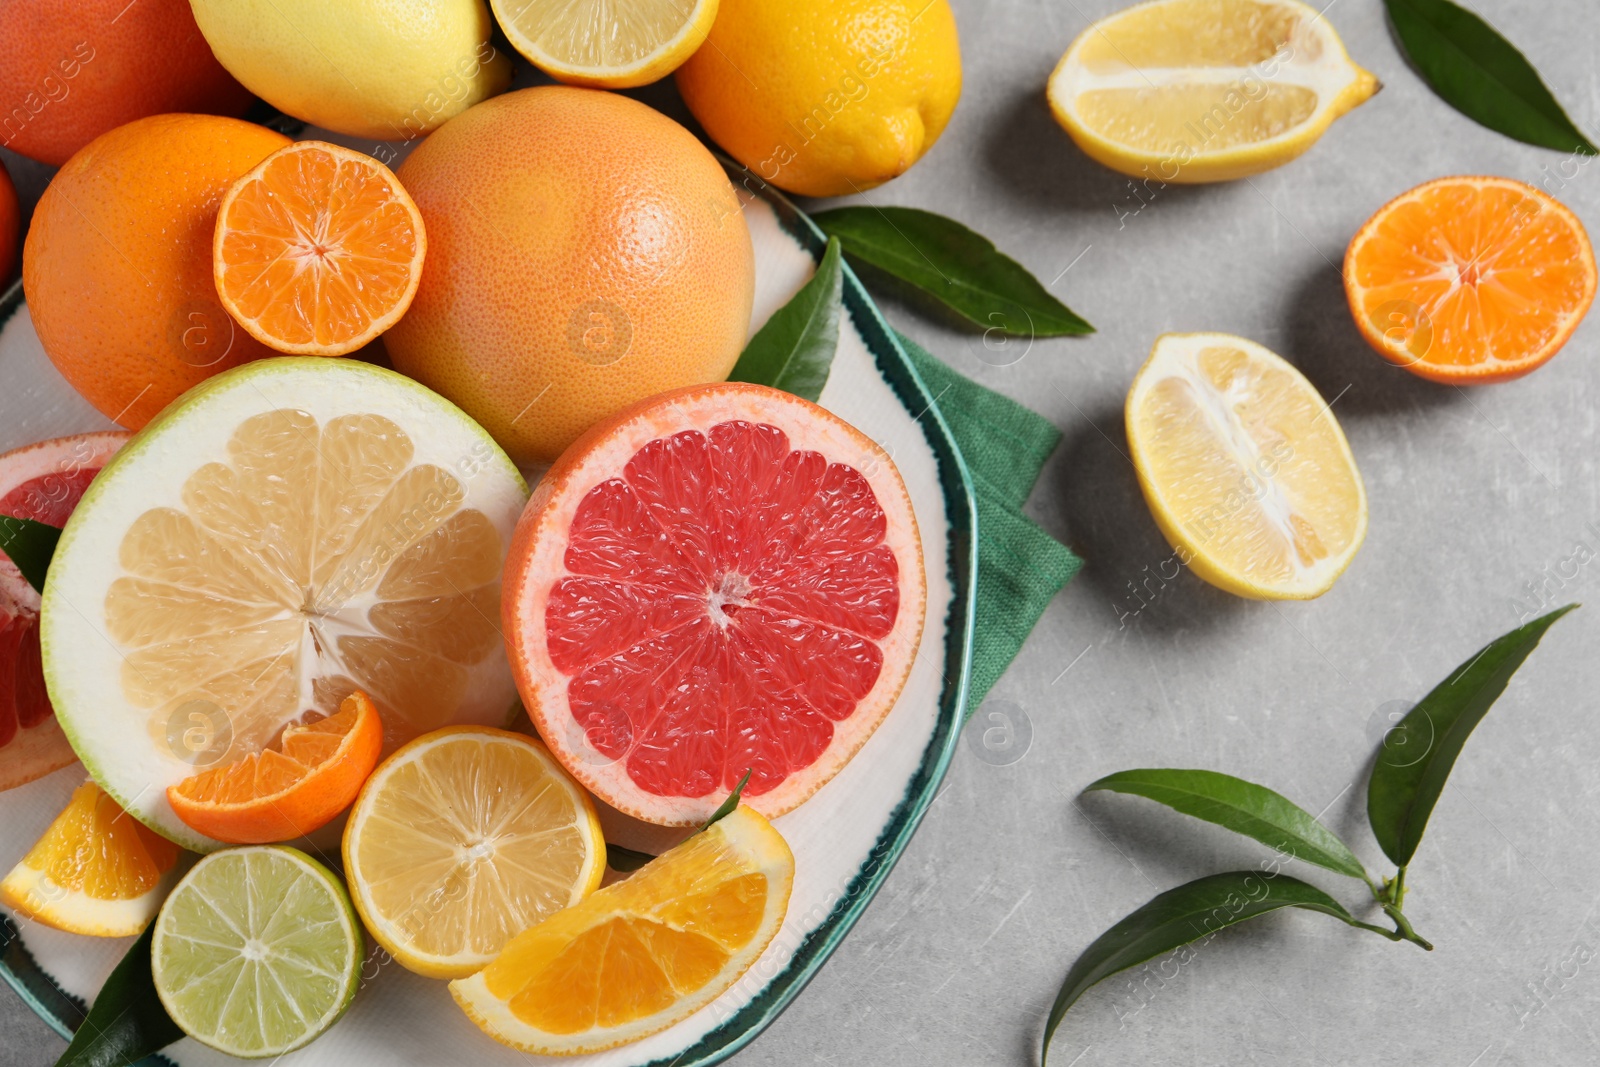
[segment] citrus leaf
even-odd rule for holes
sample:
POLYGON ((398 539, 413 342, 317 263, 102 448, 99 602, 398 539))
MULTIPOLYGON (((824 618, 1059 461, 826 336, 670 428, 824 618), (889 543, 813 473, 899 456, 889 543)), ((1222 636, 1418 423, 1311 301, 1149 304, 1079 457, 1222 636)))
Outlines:
POLYGON ((1412 64, 1437 95, 1468 118, 1526 144, 1598 156, 1600 152, 1572 122, 1538 74, 1521 52, 1478 15, 1448 0, 1385 0, 1394 34, 1412 64))
POLYGON ((0 515, 0 550, 15 564, 32 587, 42 594, 48 568, 61 534, 61 529, 30 519, 0 515))
POLYGON ((826 382, 837 345, 842 302, 842 278, 839 241, 830 239, 825 253, 812 278, 782 307, 776 311, 750 340, 730 374, 728 380, 768 385, 816 402, 826 382))
POLYGON ((651 854, 626 848, 607 842, 606 847, 607 865, 619 872, 631 872, 637 870, 658 857, 651 854))
POLYGON ((1387 733, 1369 781, 1367 802, 1369 823, 1384 853, 1397 865, 1404 868, 1414 856, 1432 811, 1468 737, 1506 687, 1510 679, 1554 622, 1579 605, 1571 604, 1547 614, 1491 642, 1437 686, 1387 733))
POLYGON ((1142 796, 1168 806, 1180 812, 1225 827, 1299 859, 1372 884, 1366 871, 1344 842, 1303 809, 1271 789, 1227 774, 1205 770, 1139 769, 1107 775, 1088 786, 1086 791, 1112 791, 1142 796))
POLYGON ((818 213, 811 218, 823 231, 843 242, 845 254, 913 285, 977 325, 1021 336, 1083 335, 1095 332, 1093 327, 1058 300, 1021 264, 1000 252, 991 241, 954 220, 927 211, 901 207, 846 207, 818 213))
POLYGON ((725 800, 714 812, 701 829, 707 829, 714 824, 732 812, 739 804, 743 790, 747 784, 751 774, 751 769, 747 769, 735 788, 725 800))
POLYGON ((1041 1052, 1042 1067, 1051 1041, 1067 1011, 1090 987, 1110 976, 1246 920, 1284 908, 1295 907, 1330 915, 1349 925, 1378 933, 1393 941, 1400 938, 1394 932, 1355 920, 1340 903, 1316 887, 1283 874, 1270 879, 1258 871, 1237 871, 1203 877, 1156 896, 1113 926, 1088 946, 1069 970, 1048 1016, 1041 1052))
POLYGON ((133 943, 106 981, 83 1022, 78 1027, 68 1047, 57 1062, 56 1067, 126 1067, 184 1037, 183 1031, 172 1021, 160 1001, 153 983, 151 956, 154 922, 133 943))

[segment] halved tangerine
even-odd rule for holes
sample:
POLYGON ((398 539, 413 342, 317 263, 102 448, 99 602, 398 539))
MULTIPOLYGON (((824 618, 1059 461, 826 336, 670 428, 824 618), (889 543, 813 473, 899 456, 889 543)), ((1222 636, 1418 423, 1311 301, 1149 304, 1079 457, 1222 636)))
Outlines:
POLYGON ((1597 274, 1594 253, 1582 223, 1568 208, 1534 186, 1499 177, 1446 177, 1420 185, 1385 205, 1358 232, 1347 250, 1343 273, 1350 307, 1362 335, 1385 358, 1422 377, 1448 384, 1478 384, 1516 378, 1544 364, 1564 345, 1586 313, 1596 294, 1597 274))
POLYGON ((921 546, 910 500, 898 471, 880 448, 837 416, 792 394, 757 385, 724 383, 677 390, 652 398, 593 428, 562 456, 536 489, 512 540, 504 582, 504 630, 519 691, 542 737, 573 775, 609 805, 661 826, 703 822, 749 768, 745 801, 769 818, 793 809, 842 768, 889 712, 908 676, 923 626, 925 591, 921 546))
POLYGON ((213 243, 213 271, 219 298, 230 315, 254 337, 282 353, 337 356, 353 352, 374 339, 401 317, 417 291, 426 245, 423 218, 393 172, 371 156, 320 141, 300 141, 276 151, 231 186, 219 207, 213 243))
POLYGON ((370 698, 358 689, 343 700, 338 713, 307 723, 286 726, 277 749, 266 749, 185 779, 167 789, 167 798, 177 816, 196 831, 229 844, 260 844, 286 841, 301 837, 327 824, 352 803, 377 764, 384 743, 380 717, 370 698))
MULTIPOLYGON (((11 560, 0 549, 0 790, 11 789, 72 763, 77 758, 55 718, 42 673, 39 628, 40 597, 11 560)), ((130 436, 127 432, 98 432, 43 441, 0 455, 0 515, 33 520, 57 527, 64 525, 93 478, 130 436)))

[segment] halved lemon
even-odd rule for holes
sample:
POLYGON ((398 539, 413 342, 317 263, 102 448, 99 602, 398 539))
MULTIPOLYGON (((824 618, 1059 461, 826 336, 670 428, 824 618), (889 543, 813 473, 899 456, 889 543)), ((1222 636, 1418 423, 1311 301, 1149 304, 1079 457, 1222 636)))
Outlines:
POLYGON ((557 80, 568 84, 606 88, 623 88, 647 84, 667 76, 688 59, 708 36, 718 9, 718 0, 492 0, 493 13, 512 44, 526 59, 557 80))
POLYGON ((504 724, 517 701, 498 626, 501 563, 526 492, 521 476, 488 434, 447 401, 404 376, 350 360, 284 357, 256 362, 215 377, 176 401, 121 451, 93 483, 64 530, 46 585, 41 611, 42 665, 58 718, 93 778, 136 817, 186 847, 208 852, 219 843, 191 829, 172 812, 165 789, 215 764, 238 761, 269 748, 287 725, 334 713, 354 689, 368 693, 380 712, 387 751, 423 732, 459 722, 504 724))
POLYGON ((386 759, 364 786, 346 825, 343 847, 346 872, 356 907, 374 938, 408 969, 429 977, 460 978, 483 968, 521 931, 595 891, 605 871, 605 841, 591 800, 541 744, 523 735, 484 727, 456 727, 421 736, 386 759))
POLYGON ((1308 150, 1337 118, 1371 97, 1380 87, 1375 77, 1353 63, 1325 15, 1295 0, 1151 0, 1095 22, 1074 41, 1049 79, 1048 97, 1055 116, 1086 155, 1121 173, 1162 183, 1198 183, 1233 180, 1283 165, 1308 150))
POLYGON ((1163 334, 1135 379, 1126 401, 1126 430, 1134 464, 1151 513, 1183 563, 1208 582, 1236 595, 1260 599, 1311 599, 1326 592, 1350 562, 1365 536, 1368 518, 1365 491, 1347 441, 1330 408, 1309 381, 1282 358, 1254 342, 1224 333, 1163 334))
POLYGON ((757 960, 784 921, 794 874, 793 854, 780 834, 754 810, 742 804, 724 818, 645 866, 626 880, 607 887, 517 936, 487 968, 449 987, 466 1014, 491 1037, 516 1049, 546 1055, 571 1055, 598 1051, 648 1036, 689 1016, 733 985, 757 960))
POLYGON ((71 933, 116 937, 136 935, 152 920, 180 873, 178 848, 128 815, 93 782, 85 782, 27 855, 0 882, 0 900, 22 916, 71 933))

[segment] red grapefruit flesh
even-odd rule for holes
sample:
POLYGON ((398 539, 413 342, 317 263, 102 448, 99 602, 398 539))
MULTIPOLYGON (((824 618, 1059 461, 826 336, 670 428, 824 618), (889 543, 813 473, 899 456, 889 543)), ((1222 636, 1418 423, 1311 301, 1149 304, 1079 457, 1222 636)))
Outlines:
POLYGON ((793 809, 841 769, 891 709, 909 673, 924 621, 925 587, 920 540, 906 487, 885 452, 842 420, 809 401, 764 386, 724 383, 666 392, 597 425, 565 452, 534 491, 508 553, 503 612, 508 651, 524 703, 545 742, 574 776, 611 807, 654 824, 692 825, 707 819, 748 768, 747 803, 770 818, 793 809))
MULTIPOLYGON (((13 562, 0 550, 0 791, 22 785, 71 763, 76 757, 54 717, 42 674, 38 618, 40 598, 13 562)), ((48 440, 0 455, 0 515, 30 519, 60 528, 65 523, 94 476, 131 435, 124 432, 102 432, 48 440)))

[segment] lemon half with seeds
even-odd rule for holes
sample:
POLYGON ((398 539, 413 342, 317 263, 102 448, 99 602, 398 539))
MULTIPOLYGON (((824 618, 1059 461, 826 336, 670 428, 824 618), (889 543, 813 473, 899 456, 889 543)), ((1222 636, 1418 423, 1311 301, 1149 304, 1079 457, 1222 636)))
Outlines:
POLYGON ((1137 474, 1152 515, 1182 561, 1202 579, 1239 596, 1257 599, 1310 599, 1325 593, 1350 563, 1365 536, 1369 515, 1364 487, 1347 442, 1330 407, 1296 368, 1257 343, 1223 333, 1163 334, 1132 385, 1126 402, 1126 430, 1137 474))
POLYGON ((1123 174, 1173 183, 1202 183, 1238 179, 1277 167, 1299 156, 1320 138, 1334 120, 1371 97, 1380 87, 1375 77, 1353 63, 1325 15, 1295 0, 1152 0, 1094 23, 1075 40, 1049 79, 1048 98, 1057 119, 1087 156, 1123 174))

